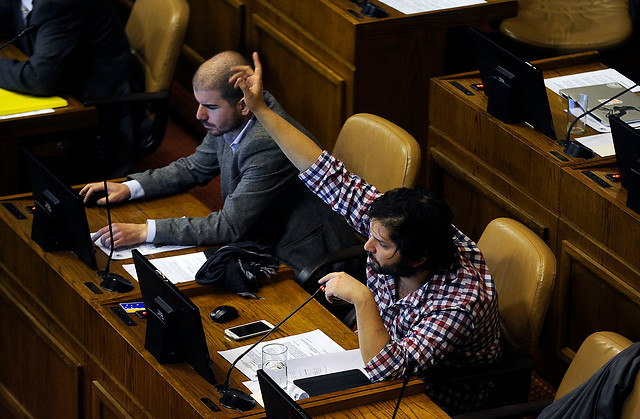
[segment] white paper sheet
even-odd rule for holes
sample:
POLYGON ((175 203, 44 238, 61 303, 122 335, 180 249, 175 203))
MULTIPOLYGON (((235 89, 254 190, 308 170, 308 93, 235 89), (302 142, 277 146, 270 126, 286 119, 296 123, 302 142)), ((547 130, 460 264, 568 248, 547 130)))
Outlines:
MULTIPOLYGON (((294 359, 336 352, 345 351, 344 349, 320 330, 317 329, 313 331, 300 334, 262 342, 246 355, 236 364, 235 368, 246 376, 252 381, 257 380, 256 372, 261 366, 261 350, 263 346, 269 343, 281 343, 286 344, 288 351, 288 363, 294 359)), ((246 351, 252 345, 246 345, 241 347, 223 351, 219 351, 219 354, 230 363, 234 362, 236 358, 246 351)))
MULTIPOLYGON (((368 377, 368 373, 364 370, 364 364, 359 348, 354 350, 334 352, 312 356, 308 356, 299 358, 289 359, 287 363, 287 370, 288 384, 285 389, 290 396, 295 400, 309 398, 308 394, 294 384, 294 380, 328 374, 355 369, 359 369, 368 377)), ((259 403, 263 405, 259 384, 256 379, 255 381, 247 381, 243 383, 249 390, 253 398, 259 403)))
POLYGON ((381 2, 405 14, 413 14, 460 7, 486 3, 484 0, 381 0, 381 2))
MULTIPOLYGON (((616 70, 611 68, 604 69, 569 75, 550 78, 545 79, 545 86, 557 94, 562 89, 603 84, 613 82, 617 82, 626 87, 634 86, 634 82, 623 75, 616 70)), ((640 92, 640 87, 636 87, 631 91, 636 92, 640 92)))
MULTIPOLYGON (((146 255, 185 249, 194 247, 196 246, 168 245, 158 245, 151 243, 144 243, 136 245, 120 247, 114 250, 112 258, 114 260, 132 259, 132 250, 137 249, 141 254, 146 255)), ((110 252, 110 248, 103 245, 101 240, 94 239, 95 232, 91 234, 91 239, 98 248, 108 255, 110 252)))
POLYGON ((593 150, 597 154, 602 157, 612 156, 615 155, 615 149, 614 147, 611 132, 600 134, 577 138, 574 139, 593 150))
MULTIPOLYGON (((187 254, 162 258, 156 258, 149 261, 159 270, 173 283, 178 283, 191 281, 195 279, 195 275, 200 268, 207 260, 204 252, 197 252, 187 254)), ((136 280, 138 280, 134 264, 127 264, 122 267, 136 280)))
POLYGON ((0 115, 0 120, 7 119, 22 117, 38 115, 42 114, 53 113, 55 109, 51 108, 47 108, 49 109, 44 109, 40 110, 24 112, 20 113, 4 115, 0 115))

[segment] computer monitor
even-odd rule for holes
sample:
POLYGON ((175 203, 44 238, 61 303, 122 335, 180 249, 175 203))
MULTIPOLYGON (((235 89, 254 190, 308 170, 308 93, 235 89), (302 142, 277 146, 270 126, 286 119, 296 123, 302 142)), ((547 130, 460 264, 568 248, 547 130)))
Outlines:
POLYGON ((77 192, 70 188, 51 172, 30 152, 23 148, 23 154, 34 200, 33 220, 31 237, 44 251, 68 250, 72 252, 90 268, 96 270, 97 266, 93 244, 91 240, 85 209, 82 199, 77 192))
POLYGON ((136 249, 132 249, 133 259, 147 315, 147 320, 145 340, 145 347, 161 364, 182 362, 186 362, 207 381, 212 384, 216 383, 211 360, 198 307, 142 254, 136 249))
POLYGON ((634 167, 636 171, 640 171, 640 132, 632 127, 617 116, 610 116, 609 120, 612 138, 616 155, 616 159, 619 172, 621 185, 628 190, 633 179, 631 172, 634 167))
POLYGON ((266 415, 267 419, 309 419, 312 417, 305 412, 303 408, 297 404, 289 394, 283 389, 265 372, 261 369, 257 369, 257 375, 266 415))
POLYGON ((640 213, 640 131, 632 127, 617 116, 614 115, 609 117, 611 131, 620 178, 621 185, 627 190, 627 201, 625 205, 637 213, 640 213))
POLYGON ((508 51, 475 28, 470 28, 474 44, 476 57, 484 87, 484 91, 488 98, 487 112, 506 123, 514 123, 523 122, 528 124, 551 139, 556 140, 556 135, 542 71, 508 51))

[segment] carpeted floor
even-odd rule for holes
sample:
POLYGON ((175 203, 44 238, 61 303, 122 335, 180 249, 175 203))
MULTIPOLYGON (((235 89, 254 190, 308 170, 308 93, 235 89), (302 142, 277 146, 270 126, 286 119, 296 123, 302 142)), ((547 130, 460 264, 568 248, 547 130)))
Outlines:
POLYGON ((555 395, 556 389, 541 377, 534 371, 532 375, 529 397, 530 401, 536 400, 547 399, 552 399, 555 395))

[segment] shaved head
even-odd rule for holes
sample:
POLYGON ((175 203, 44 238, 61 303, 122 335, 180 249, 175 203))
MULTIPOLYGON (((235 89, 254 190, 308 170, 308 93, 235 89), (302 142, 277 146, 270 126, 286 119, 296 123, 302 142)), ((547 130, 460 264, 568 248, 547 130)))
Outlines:
POLYGON ((250 62, 240 53, 233 51, 224 51, 212 57, 201 65, 194 75, 192 82, 194 91, 215 91, 219 92, 222 98, 230 104, 235 104, 243 97, 243 93, 239 88, 235 88, 228 81, 232 74, 230 70, 233 66, 246 65, 250 65, 250 62))

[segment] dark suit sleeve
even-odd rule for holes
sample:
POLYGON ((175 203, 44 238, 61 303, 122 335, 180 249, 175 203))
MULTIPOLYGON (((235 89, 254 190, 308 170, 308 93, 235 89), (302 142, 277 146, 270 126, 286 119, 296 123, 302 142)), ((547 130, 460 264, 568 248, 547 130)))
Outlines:
POLYGON ((28 35, 33 43, 33 52, 28 61, 21 62, 11 59, 0 59, 0 87, 20 92, 37 95, 50 95, 63 93, 57 89, 68 65, 72 65, 69 58, 80 41, 82 32, 83 12, 82 8, 58 2, 49 2, 46 7, 34 8, 30 20, 30 24, 36 25, 36 29, 28 35))
POLYGON ((296 179, 296 173, 286 158, 273 142, 269 140, 266 148, 256 149, 241 158, 240 166, 242 172, 237 181, 232 193, 226 196, 223 207, 220 211, 214 212, 203 218, 175 218, 156 220, 157 234, 154 242, 159 243, 170 243, 208 245, 225 244, 242 238, 252 229, 257 221, 267 212, 274 202, 296 179))

